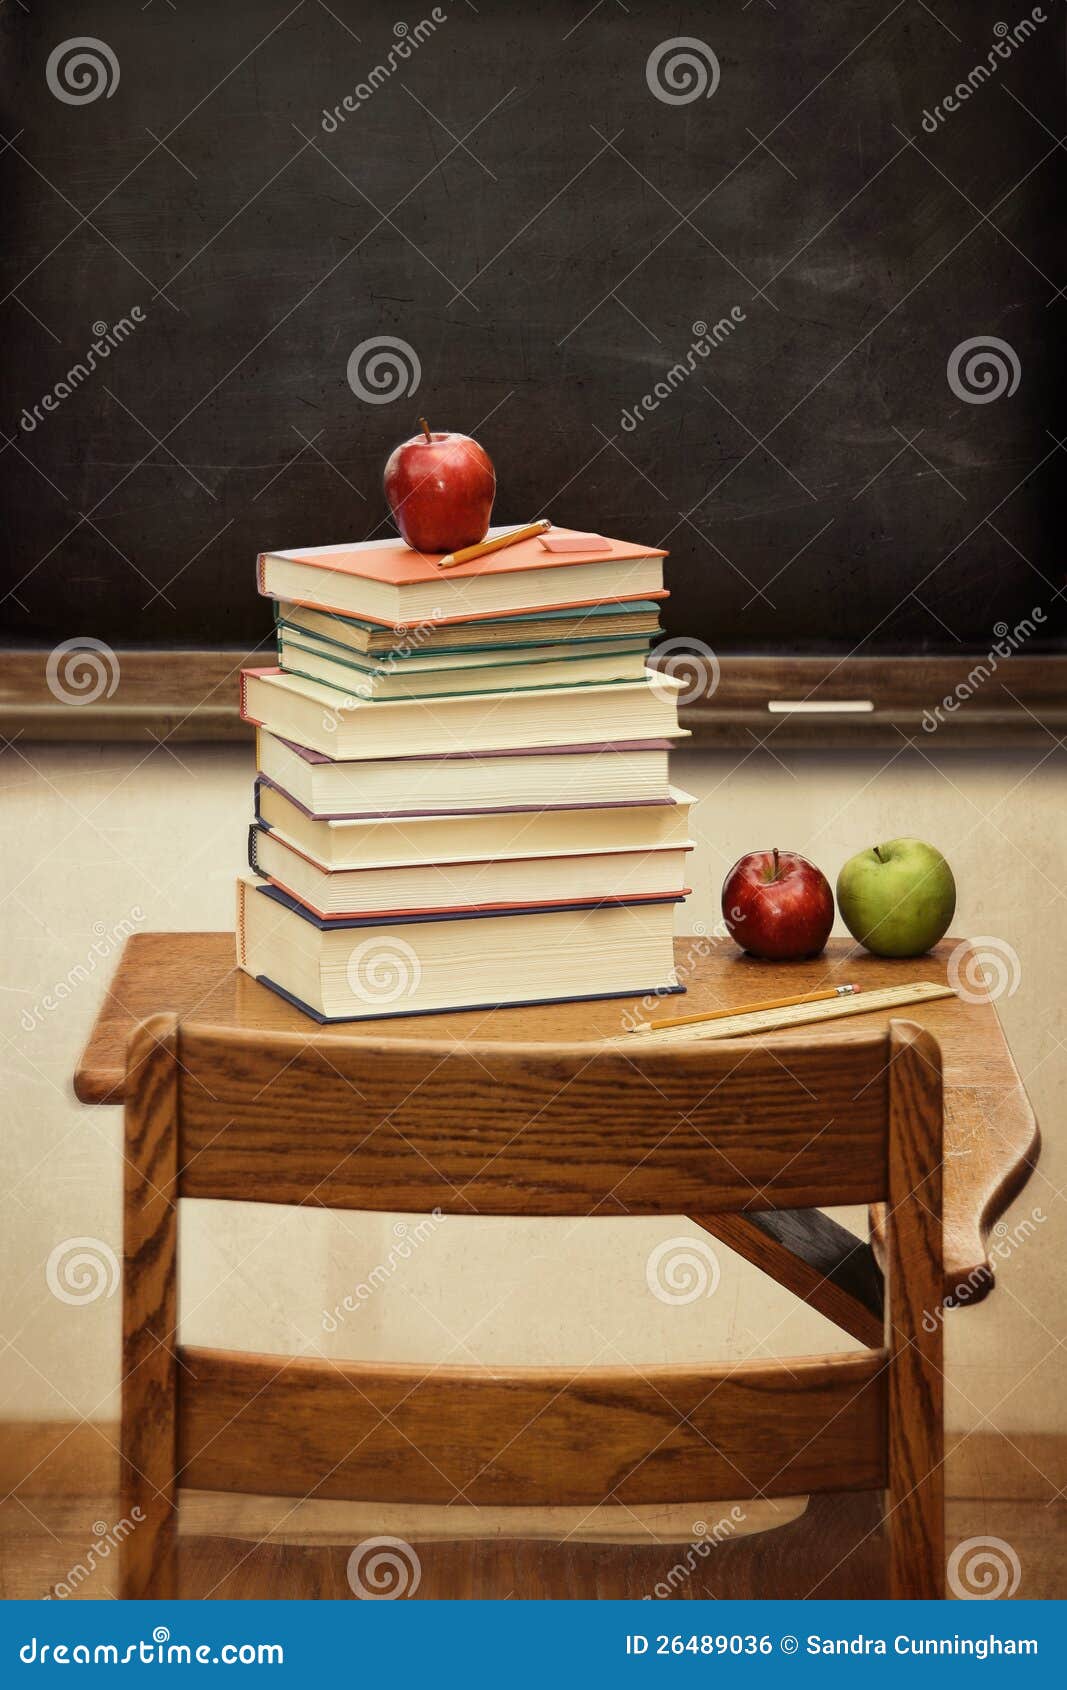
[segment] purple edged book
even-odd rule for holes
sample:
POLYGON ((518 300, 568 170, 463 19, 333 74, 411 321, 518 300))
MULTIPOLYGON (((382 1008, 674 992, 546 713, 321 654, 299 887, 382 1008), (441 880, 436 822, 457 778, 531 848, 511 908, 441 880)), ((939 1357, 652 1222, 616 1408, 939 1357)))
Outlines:
POLYGON ((389 917, 327 918, 316 916, 274 884, 238 881, 237 954, 240 968, 322 1024, 410 1015, 684 991, 675 978, 672 934, 674 906, 681 894, 633 903, 617 902, 494 913, 450 912, 389 917))
POLYGON ((257 732, 258 771, 315 817, 375 817, 513 809, 526 811, 610 804, 663 803, 669 798, 669 738, 639 738, 609 742, 483 751, 459 749, 444 753, 383 758, 339 760, 260 728, 257 732))

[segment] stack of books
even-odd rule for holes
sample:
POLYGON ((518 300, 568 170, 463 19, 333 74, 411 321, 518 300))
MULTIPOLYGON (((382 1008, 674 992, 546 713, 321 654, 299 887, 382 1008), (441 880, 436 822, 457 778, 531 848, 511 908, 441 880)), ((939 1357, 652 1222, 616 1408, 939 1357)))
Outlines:
POLYGON ((668 752, 682 731, 676 716, 681 682, 645 669, 664 594, 662 551, 555 529, 453 569, 391 540, 266 554, 259 559, 259 590, 275 601, 279 665, 242 672, 241 711, 257 728, 257 775, 249 857, 253 876, 238 882, 238 965, 320 1022, 429 1012, 676 991, 672 942, 674 906, 684 898, 690 797, 669 785, 668 752))

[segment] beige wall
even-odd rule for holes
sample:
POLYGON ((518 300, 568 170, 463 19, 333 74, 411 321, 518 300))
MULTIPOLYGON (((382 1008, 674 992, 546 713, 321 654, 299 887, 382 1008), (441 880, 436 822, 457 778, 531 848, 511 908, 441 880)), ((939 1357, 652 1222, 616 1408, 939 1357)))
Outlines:
MULTIPOLYGON (((168 930, 231 927, 234 877, 242 865, 252 769, 251 751, 198 745, 143 754, 121 746, 17 746, 3 756, 3 945, 0 949, 5 1171, 0 1208, 0 1274, 3 1280, 0 1418, 113 1416, 118 1369, 118 1294, 70 1304, 52 1294, 45 1271, 51 1251, 68 1240, 87 1237, 120 1252, 120 1112, 77 1105, 69 1078, 113 963, 108 951, 119 925, 168 930)), ((1067 1087, 1067 952, 1063 890, 1066 771, 1051 738, 1048 749, 1008 755, 939 755, 935 742, 885 755, 680 754, 674 780, 699 796, 690 919, 716 922, 721 876, 742 851, 778 843, 812 856, 833 879, 843 859, 864 845, 905 832, 931 838, 951 859, 961 888, 956 931, 990 936, 1019 955, 1018 989, 999 1006, 1046 1137, 1041 1170, 1012 1208, 1010 1222, 1037 1209, 1046 1219, 1001 1268, 999 1289, 986 1305, 948 1317, 951 1424, 1018 1431, 1062 1426, 1063 1366, 1054 1344, 1067 1333, 1062 1187, 1067 1167, 1060 1117, 1067 1087)), ((183 1217, 182 1310, 185 1341, 356 1356, 586 1362, 674 1360, 850 1347, 851 1341, 716 1243, 722 1276, 714 1297, 666 1307, 645 1286, 648 1251, 683 1227, 681 1221, 445 1221, 416 1235, 417 1218, 327 1214, 237 1205, 189 1204, 183 1217), (323 1318, 381 1264, 385 1281, 361 1307, 326 1331, 323 1318)))

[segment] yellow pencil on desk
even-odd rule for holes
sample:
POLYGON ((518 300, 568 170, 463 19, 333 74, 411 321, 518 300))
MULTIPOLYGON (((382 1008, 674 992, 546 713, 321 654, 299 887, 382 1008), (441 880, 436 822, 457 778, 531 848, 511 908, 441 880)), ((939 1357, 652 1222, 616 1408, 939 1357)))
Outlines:
POLYGON ((636 1032, 654 1040, 716 1039, 744 1036, 841 1017, 878 1011, 895 1011, 904 1006, 956 995, 951 987, 933 982, 920 982, 867 990, 854 985, 828 989, 811 994, 799 994, 795 998, 697 1014, 666 1021, 639 1024, 621 1038, 624 1044, 636 1032))
POLYGON ((759 1013, 806 1003, 819 1002, 858 993, 863 989, 855 984, 849 983, 807 993, 792 995, 730 1008, 724 1008, 645 1023, 637 1030, 654 1031, 664 1028, 688 1026, 739 1015, 759 1013))
POLYGON ((454 567, 480 558, 524 540, 547 533, 553 527, 549 519, 542 519, 440 557, 438 567, 444 569, 454 567))

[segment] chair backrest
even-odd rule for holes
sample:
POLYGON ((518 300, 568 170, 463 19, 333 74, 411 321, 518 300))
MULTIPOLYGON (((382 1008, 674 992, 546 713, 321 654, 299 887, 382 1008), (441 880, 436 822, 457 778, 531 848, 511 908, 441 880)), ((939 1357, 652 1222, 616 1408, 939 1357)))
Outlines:
POLYGON ((675 1501, 885 1487, 892 1592, 936 1596, 941 1590, 941 1084, 937 1043, 911 1022, 837 1039, 770 1045, 733 1040, 660 1046, 641 1035, 602 1045, 469 1044, 236 1032, 155 1017, 138 1027, 129 1041, 126 1146, 123 1453, 127 1496, 148 1518, 125 1542, 126 1595, 174 1593, 174 1505, 178 1485, 300 1495, 509 1504, 675 1501), (886 1343, 875 1351, 736 1366, 558 1369, 421 1368, 177 1349, 177 1197, 186 1196, 476 1215, 698 1214, 886 1202, 886 1343))

